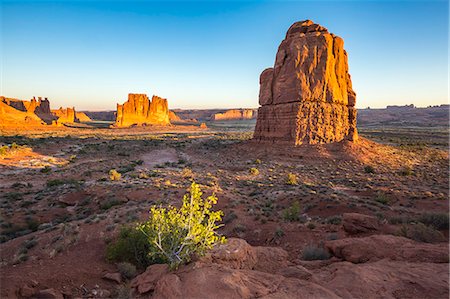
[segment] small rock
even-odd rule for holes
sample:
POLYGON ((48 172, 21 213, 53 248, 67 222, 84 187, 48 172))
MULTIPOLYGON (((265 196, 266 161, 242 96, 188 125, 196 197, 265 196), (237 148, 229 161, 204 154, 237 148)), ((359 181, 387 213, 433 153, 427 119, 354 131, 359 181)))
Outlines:
POLYGON ((61 292, 52 288, 48 289, 47 289, 39 291, 35 296, 35 298, 40 299, 64 299, 64 298, 61 292))
POLYGON ((377 218, 372 216, 365 215, 357 213, 343 213, 343 227, 346 232, 350 234, 365 233, 371 231, 377 231, 379 228, 379 222, 377 218))
POLYGON ((120 273, 106 273, 103 277, 103 279, 114 281, 118 283, 119 284, 122 282, 122 278, 120 273))

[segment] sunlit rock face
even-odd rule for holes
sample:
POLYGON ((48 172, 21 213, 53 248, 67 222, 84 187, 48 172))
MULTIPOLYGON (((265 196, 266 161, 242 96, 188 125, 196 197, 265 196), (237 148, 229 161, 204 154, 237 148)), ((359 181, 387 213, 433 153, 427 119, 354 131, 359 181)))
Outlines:
POLYGON ((293 145, 327 143, 349 140, 353 141, 357 139, 355 99, 356 95, 352 88, 351 79, 348 70, 347 54, 343 47, 344 43, 341 38, 331 33, 325 28, 308 20, 295 23, 289 28, 285 38, 279 46, 274 67, 264 70, 260 77, 260 87, 258 116, 254 136, 254 140, 288 143, 293 145))
POLYGON ((52 112, 57 118, 56 123, 61 125, 67 123, 67 124, 79 122, 79 120, 76 115, 78 115, 77 114, 74 107, 70 108, 63 108, 61 107, 57 110, 53 110, 52 112))
POLYGON ((212 115, 211 120, 215 121, 226 120, 241 120, 252 119, 256 117, 256 111, 252 109, 230 109, 232 110, 228 110, 223 113, 216 113, 212 115))
POLYGON ((117 104, 117 112, 115 126, 118 127, 127 127, 135 125, 170 125, 169 112, 167 99, 164 99, 157 96, 153 96, 151 102, 146 94, 128 94, 128 101, 121 105, 117 104))

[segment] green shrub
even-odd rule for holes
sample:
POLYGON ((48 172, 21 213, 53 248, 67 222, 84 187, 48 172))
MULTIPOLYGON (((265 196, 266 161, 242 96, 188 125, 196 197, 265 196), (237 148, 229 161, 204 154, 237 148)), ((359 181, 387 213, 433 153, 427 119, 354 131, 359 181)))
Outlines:
POLYGON ((368 165, 364 167, 364 171, 367 173, 375 173, 375 170, 373 166, 369 165, 368 165))
POLYGON ((250 174, 256 176, 259 174, 259 170, 258 169, 253 167, 254 168, 250 168, 249 171, 250 174))
POLYGON ((431 243, 435 243, 445 241, 445 238, 442 233, 432 227, 427 226, 422 223, 417 223, 419 224, 415 224, 408 226, 403 224, 398 233, 398 235, 420 242, 431 243))
POLYGON ((111 242, 107 247, 106 254, 106 258, 111 262, 127 262, 132 264, 141 269, 145 269, 150 264, 162 262, 149 256, 148 253, 151 247, 144 233, 131 227, 122 227, 119 234, 118 238, 115 242, 111 242))
POLYGON ((283 211, 283 217, 285 221, 291 221, 289 222, 298 221, 300 218, 300 205, 298 201, 294 201, 294 203, 288 208, 283 211))
POLYGON ((327 223, 330 224, 337 225, 341 224, 342 220, 343 219, 339 216, 332 216, 327 219, 327 223))
POLYGON ((383 192, 378 192, 376 197, 375 200, 376 201, 382 204, 387 205, 391 202, 390 201, 386 194, 382 193, 383 192))
POLYGON ((226 242, 225 237, 218 235, 216 231, 220 226, 215 223, 222 220, 223 211, 211 211, 212 206, 217 203, 217 198, 213 195, 203 199, 199 185, 193 182, 190 189, 190 193, 184 196, 182 206, 178 209, 171 206, 165 208, 153 206, 148 221, 138 225, 138 229, 146 236, 149 247, 148 254, 152 259, 160 259, 169 264, 171 268, 176 268, 178 265, 189 262, 193 255, 202 256, 216 244, 226 242))
POLYGON ((288 173, 287 178, 287 184, 290 185, 298 185, 298 180, 296 175, 292 173, 288 173))
POLYGON ((310 244, 303 249, 302 254, 302 259, 307 261, 316 260, 326 260, 330 258, 330 254, 329 253, 326 249, 321 246, 317 246, 312 244, 310 244))
POLYGON ((50 166, 46 166, 39 171, 42 173, 48 173, 52 171, 50 170, 52 170, 50 166))
POLYGON ((117 266, 119 272, 122 276, 123 277, 127 279, 130 279, 135 277, 137 272, 136 266, 130 263, 126 262, 120 262, 122 263, 118 263, 117 266))
POLYGON ((425 213, 419 217, 418 221, 426 225, 431 226, 436 229, 439 230, 448 230, 449 228, 449 214, 447 213, 425 213))
POLYGON ((402 167, 399 171, 399 174, 403 176, 409 176, 413 175, 413 171, 411 167, 407 166, 402 167))

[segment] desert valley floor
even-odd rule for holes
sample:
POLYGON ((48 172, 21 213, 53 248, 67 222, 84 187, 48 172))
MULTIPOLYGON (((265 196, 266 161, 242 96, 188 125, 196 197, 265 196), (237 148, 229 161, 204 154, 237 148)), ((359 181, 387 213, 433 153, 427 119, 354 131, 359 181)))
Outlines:
POLYGON ((237 271, 240 278, 235 281, 236 289, 245 287, 249 293, 236 293, 246 297, 291 297, 295 280, 297 292, 301 292, 303 283, 305 294, 296 295, 301 298, 340 296, 344 298, 379 297, 406 298, 415 297, 448 298, 448 158, 446 132, 440 135, 424 130, 395 130, 362 129, 359 143, 346 142, 288 148, 251 141, 252 128, 225 126, 209 129, 177 125, 170 128, 90 129, 58 128, 31 130, 19 137, 14 131, 4 131, 0 140, 6 146, 0 158, 1 250, 1 298, 26 296, 38 290, 46 289, 66 297, 111 297, 128 298, 134 285, 123 276, 118 282, 104 278, 105 274, 117 272, 116 265, 105 258, 106 246, 115 239, 121 227, 147 218, 151 204, 178 204, 193 180, 199 184, 206 195, 215 193, 219 199, 217 206, 225 214, 220 232, 229 238, 242 238, 252 246, 278 247, 268 251, 266 260, 250 274, 237 271), (273 276, 278 262, 292 270, 276 274, 284 281, 269 287, 270 276, 263 284, 258 273, 273 276), (120 180, 110 180, 109 173, 113 168, 121 174, 120 180), (326 257, 308 258, 308 251, 318 251, 326 257), (253 279, 259 282, 253 286, 249 281, 253 279), (284 254, 276 255, 280 247, 284 254), (320 252, 324 246, 329 252, 320 252))

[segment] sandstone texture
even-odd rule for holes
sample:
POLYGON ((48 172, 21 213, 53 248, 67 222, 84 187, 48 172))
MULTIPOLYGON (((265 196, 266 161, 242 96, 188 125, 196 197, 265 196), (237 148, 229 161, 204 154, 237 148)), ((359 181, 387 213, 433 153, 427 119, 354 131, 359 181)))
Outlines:
MULTIPOLYGON (((281 248, 271 247, 252 247, 245 240, 232 238, 225 244, 217 247, 204 257, 174 271, 170 271, 167 265, 151 265, 131 282, 135 297, 140 298, 445 298, 448 294, 448 264, 443 258, 447 254, 440 249, 449 248, 444 244, 436 245, 422 244, 403 238, 391 236, 376 236, 372 242, 380 242, 376 249, 389 243, 403 249, 407 247, 411 254, 394 254, 396 247, 385 249, 378 253, 376 259, 362 263, 354 263, 347 260, 340 260, 341 255, 334 251, 330 252, 336 255, 324 265, 317 267, 310 265, 310 269, 289 260, 288 253, 281 248)), ((331 242, 365 243, 368 239, 344 239, 331 242)), ((362 249, 357 246, 354 251, 362 249)))
POLYGON ((258 114, 254 137, 255 140, 285 143, 296 145, 338 142, 344 140, 349 140, 353 141, 357 139, 355 99, 356 95, 352 88, 351 78, 348 71, 347 54, 344 48, 344 43, 341 38, 329 32, 325 28, 308 20, 295 23, 289 28, 285 38, 279 46, 274 67, 264 70, 260 77, 260 87, 259 102, 261 106, 258 110, 258 114))
POLYGON ((228 120, 242 120, 251 119, 255 119, 257 114, 255 110, 251 109, 231 109, 233 110, 228 110, 223 113, 216 113, 211 116, 211 120, 215 121, 228 120))
POLYGON ((66 123, 74 123, 79 122, 79 120, 76 115, 76 112, 74 107, 70 108, 64 108, 60 107, 60 108, 56 110, 52 110, 52 112, 57 118, 56 123, 60 125, 66 123))
POLYGON ((183 120, 174 112, 175 111, 170 110, 169 113, 169 120, 172 122, 179 122, 183 120))
POLYGON ((43 99, 39 96, 37 100, 35 97, 28 101, 4 97, 0 97, 0 127, 25 127, 30 126, 55 125, 61 125, 67 123, 71 123, 80 122, 76 116, 75 108, 60 108, 56 110, 51 110, 49 101, 47 98, 43 99))
POLYGON ((157 96, 153 96, 151 102, 146 94, 128 94, 128 101, 121 105, 117 103, 117 110, 115 126, 118 127, 127 127, 135 125, 170 125, 168 103, 167 99, 164 99, 157 96))
POLYGON ((83 112, 76 112, 76 118, 81 122, 89 122, 93 120, 85 113, 83 112))
POLYGON ((343 227, 345 231, 350 234, 366 233, 372 231, 377 231, 379 228, 379 223, 378 218, 373 216, 365 215, 357 213, 343 213, 343 227))

